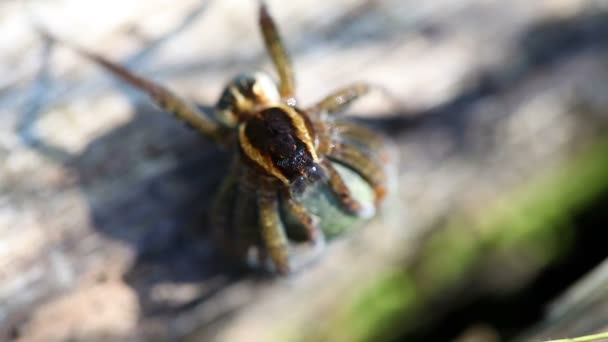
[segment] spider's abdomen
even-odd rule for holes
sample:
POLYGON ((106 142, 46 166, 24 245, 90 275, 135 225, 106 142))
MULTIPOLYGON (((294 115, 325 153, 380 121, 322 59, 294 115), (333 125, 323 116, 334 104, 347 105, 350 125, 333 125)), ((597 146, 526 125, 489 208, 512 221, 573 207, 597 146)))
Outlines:
POLYGON ((239 127, 239 144, 244 157, 249 162, 264 170, 267 174, 276 178, 287 185, 302 177, 306 177, 309 173, 317 171, 318 156, 314 148, 312 127, 303 115, 291 106, 280 106, 267 108, 257 113, 250 119, 239 127))

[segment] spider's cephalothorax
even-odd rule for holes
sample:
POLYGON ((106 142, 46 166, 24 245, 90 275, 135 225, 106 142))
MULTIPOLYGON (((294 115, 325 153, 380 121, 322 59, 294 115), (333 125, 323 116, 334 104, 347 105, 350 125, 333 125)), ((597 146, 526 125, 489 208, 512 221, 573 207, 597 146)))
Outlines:
POLYGON ((257 252, 258 263, 265 266, 268 256, 274 269, 281 273, 288 273, 294 266, 291 247, 298 242, 309 242, 315 247, 321 246, 325 236, 331 237, 346 229, 357 219, 372 216, 386 193, 386 177, 379 151, 383 148, 383 139, 366 128, 336 114, 354 100, 370 91, 370 86, 360 83, 345 87, 331 94, 313 106, 303 109, 296 105, 292 67, 275 25, 264 4, 260 3, 259 22, 266 47, 279 75, 278 88, 268 75, 258 73, 239 75, 230 82, 221 95, 213 113, 207 113, 163 87, 139 76, 98 55, 79 49, 84 55, 100 64, 117 76, 151 96, 157 105, 181 119, 203 134, 235 152, 230 171, 220 188, 212 214, 215 234, 221 244, 235 256, 245 259, 257 252), (340 215, 354 219, 337 221, 333 218, 340 215), (371 200, 364 200, 366 191, 371 200))

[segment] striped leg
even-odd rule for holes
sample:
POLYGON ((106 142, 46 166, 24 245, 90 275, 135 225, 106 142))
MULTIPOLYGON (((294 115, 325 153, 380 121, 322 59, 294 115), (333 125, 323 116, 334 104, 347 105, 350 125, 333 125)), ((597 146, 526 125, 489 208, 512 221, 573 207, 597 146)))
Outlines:
POLYGON ((282 197, 285 202, 289 210, 298 220, 304 227, 307 235, 307 239, 315 246, 322 238, 322 233, 317 223, 304 206, 297 202, 288 194, 282 197))
POLYGON ((337 90, 320 101, 310 109, 310 112, 315 113, 323 112, 332 114, 345 109, 349 105, 357 99, 366 94, 369 93, 372 88, 369 84, 363 83, 357 83, 337 90))
POLYGON ((349 141, 364 149, 369 153, 380 153, 385 146, 386 143, 384 138, 379 134, 366 127, 347 119, 334 120, 334 127, 332 130, 332 137, 341 141, 349 141))
POLYGON ((233 223, 233 213, 235 201, 237 197, 238 185, 238 165, 235 161, 231 166, 229 173, 223 181, 214 199, 210 214, 211 218, 212 232, 212 238, 216 241, 226 250, 233 249, 232 242, 234 238, 233 223))
POLYGON ((257 198, 259 214, 259 224, 261 229, 262 239, 273 263, 279 273, 286 274, 290 272, 290 263, 288 246, 288 242, 280 216, 279 211, 279 203, 277 191, 263 183, 257 194, 257 198))
POLYGON ((360 149, 353 145, 338 141, 335 141, 333 148, 327 156, 331 159, 348 166, 358 173, 370 183, 375 193, 375 204, 378 205, 387 193, 386 184, 387 182, 385 173, 381 165, 368 156, 360 149))
POLYGON ((257 221, 258 217, 257 188, 257 178, 251 169, 241 163, 241 165, 232 215, 233 223, 232 230, 234 233, 233 237, 234 253, 237 258, 242 261, 245 260, 249 262, 248 258, 251 248, 258 245, 261 236, 257 221))
POLYGON ((242 260, 246 260, 249 251, 253 244, 255 246, 256 236, 256 232, 253 225, 250 221, 250 217, 248 209, 251 205, 249 190, 245 190, 242 184, 239 183, 233 211, 233 224, 232 228, 234 232, 233 243, 234 253, 237 259, 242 260))
POLYGON ((359 215, 364 211, 363 207, 352 195, 349 189, 344 182, 340 175, 331 164, 329 160, 323 159, 321 163, 327 173, 328 177, 328 182, 333 191, 338 197, 342 205, 343 209, 350 213, 354 215, 359 215))
POLYGON ((57 41, 70 47, 77 52, 96 63, 117 77, 146 94, 162 109, 174 115, 179 119, 183 120, 204 135, 220 143, 223 141, 223 135, 221 131, 221 126, 216 122, 212 120, 197 108, 196 106, 181 98, 168 89, 158 84, 133 73, 124 67, 110 61, 102 56, 73 45, 65 43, 46 32, 41 33, 51 40, 57 41))
POLYGON ((311 113, 324 113, 333 114, 338 113, 346 109, 351 103, 374 90, 379 92, 392 102, 396 107, 401 108, 402 106, 400 100, 393 94, 385 88, 377 85, 373 85, 368 83, 358 82, 339 89, 330 94, 307 110, 311 113))
POLYGON ((289 55, 282 41, 276 25, 273 20, 267 9, 265 2, 261 0, 259 14, 259 24, 267 50, 277 70, 279 77, 279 91, 282 98, 290 105, 295 105, 295 79, 292 66, 289 55))

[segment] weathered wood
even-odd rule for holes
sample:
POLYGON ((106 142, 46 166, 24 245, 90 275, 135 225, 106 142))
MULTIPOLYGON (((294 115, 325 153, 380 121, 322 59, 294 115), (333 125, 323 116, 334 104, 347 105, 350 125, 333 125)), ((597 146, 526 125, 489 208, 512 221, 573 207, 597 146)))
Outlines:
POLYGON ((538 340, 538 341, 562 338, 571 338, 599 333, 608 331, 608 261, 605 261, 573 286, 565 293, 547 307, 546 318, 531 331, 522 336, 519 340, 523 341, 538 340))
MULTIPOLYGON (((312 5, 309 1, 269 2, 295 59, 299 95, 303 103, 313 103, 329 91, 359 79, 383 85, 403 102, 406 110, 373 95, 350 112, 377 118, 372 123, 395 140, 399 162, 393 194, 381 216, 362 230, 333 243, 319 263, 287 279, 271 279, 232 271, 215 253, 205 234, 209 201, 227 165, 226 155, 173 119, 152 109, 136 96, 128 103, 125 89, 68 51, 41 43, 14 1, 0 4, 0 29, 17 31, 0 57, 0 110, 0 341, 10 336, 28 340, 186 339, 197 340, 366 340, 406 333, 448 310, 449 306, 484 292, 508 290, 520 286, 561 252, 569 227, 555 224, 608 188, 605 138, 608 98, 605 94, 608 16, 599 1, 513 1, 509 3, 480 1, 408 2, 393 0, 371 1, 343 0, 312 5), (512 254, 522 257, 526 267, 507 267, 512 254)), ((205 7, 196 2, 126 1, 103 2, 88 10, 69 0, 49 4, 33 2, 30 10, 57 34, 101 52, 163 82, 206 105, 212 105, 226 79, 239 70, 269 68, 255 24, 254 2, 216 1, 205 7)))

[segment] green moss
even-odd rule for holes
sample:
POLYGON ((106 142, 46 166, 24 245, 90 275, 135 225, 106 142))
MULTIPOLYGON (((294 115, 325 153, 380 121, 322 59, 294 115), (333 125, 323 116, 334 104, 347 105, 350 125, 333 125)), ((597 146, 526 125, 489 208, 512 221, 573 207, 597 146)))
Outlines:
POLYGON ((462 278, 462 275, 469 269, 471 264, 478 260, 481 249, 477 235, 463 233, 461 224, 455 223, 432 236, 420 253, 418 261, 410 271, 415 274, 418 284, 424 293, 432 293, 437 292, 438 288, 451 284, 462 278))
POLYGON ((307 338, 306 341, 361 341, 378 340, 387 336, 383 333, 391 331, 396 319, 400 320, 413 314, 418 302, 415 283, 402 272, 390 272, 375 279, 354 294, 355 300, 341 308, 338 314, 331 318, 328 331, 321 331, 316 338, 307 338))
POLYGON ((571 160, 561 169, 555 170, 552 174, 537 181, 499 203, 498 207, 502 208, 484 224, 493 232, 489 242, 493 248, 503 250, 524 250, 536 257, 538 263, 545 264, 564 254, 565 250, 570 247, 575 233, 574 228, 571 224, 572 217, 593 202, 595 198, 608 191, 608 142, 604 141, 571 160))
POLYGON ((569 246, 574 228, 570 223, 572 216, 608 190, 608 139, 573 158, 562 166, 549 172, 508 194, 487 208, 480 208, 469 216, 458 215, 450 220, 430 238, 421 250, 413 267, 395 270, 376 280, 370 280, 363 290, 344 294, 345 308, 340 308, 331 321, 330 331, 317 331, 310 336, 316 336, 314 340, 363 341, 375 340, 379 337, 410 331, 429 309, 425 307, 429 299, 436 297, 445 289, 455 285, 466 278, 488 255, 499 253, 503 255, 526 253, 526 257, 532 257, 537 266, 543 266, 560 257, 569 246))
POLYGON ((416 267, 421 272, 417 279, 428 288, 448 286, 459 279, 477 263, 482 262, 487 254, 498 253, 510 254, 523 253, 537 265, 545 265, 563 254, 572 242, 573 228, 570 223, 572 215, 591 203, 597 196, 608 191, 608 141, 604 141, 567 162, 560 168, 553 170, 505 196, 488 208, 480 208, 471 216, 458 215, 432 237, 422 252, 421 264, 416 267))

